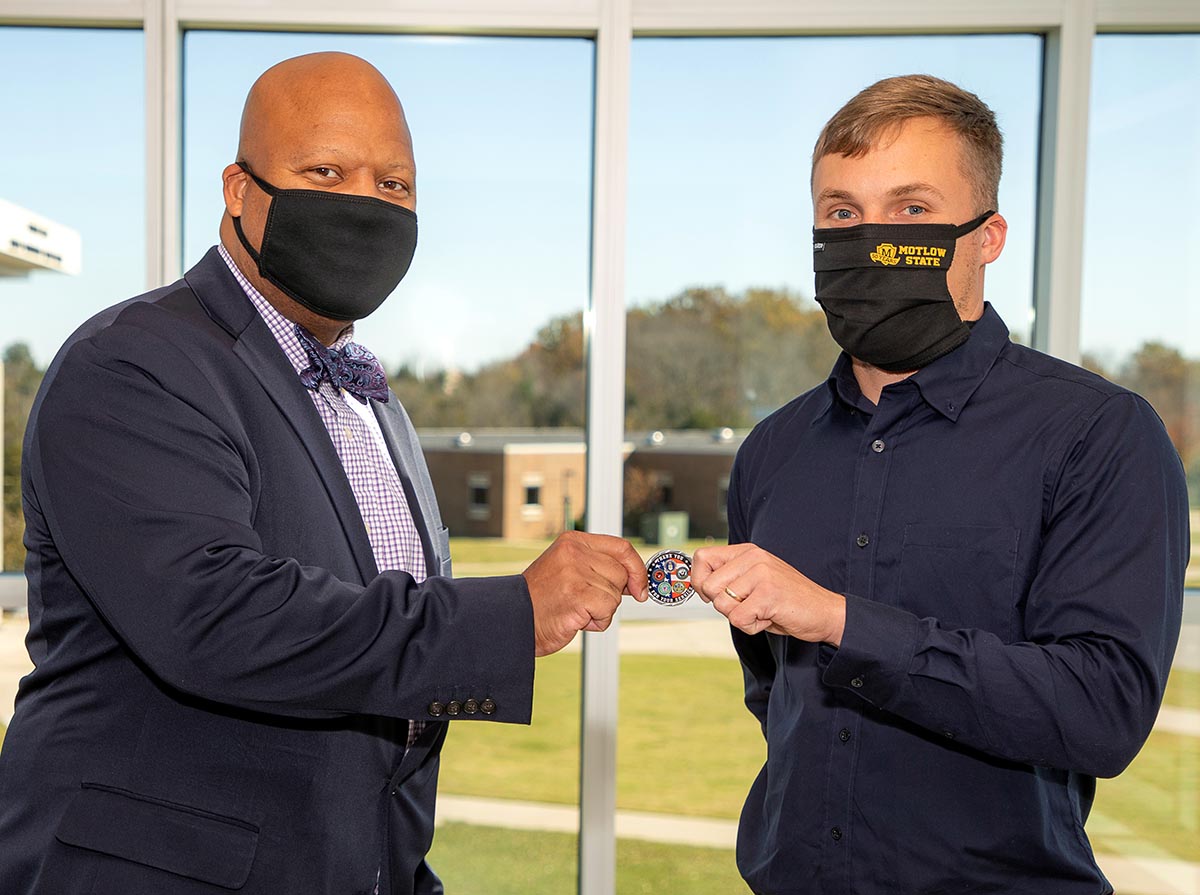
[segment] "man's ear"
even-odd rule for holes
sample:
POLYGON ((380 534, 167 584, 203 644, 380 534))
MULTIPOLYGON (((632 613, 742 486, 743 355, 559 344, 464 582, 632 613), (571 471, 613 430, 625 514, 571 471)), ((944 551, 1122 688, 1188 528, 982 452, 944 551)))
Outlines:
POLYGON ((249 176, 240 165, 235 163, 227 166, 222 172, 223 186, 223 196, 226 210, 231 217, 240 217, 242 213, 245 192, 250 181, 249 176))
POLYGON ((996 260, 1002 252, 1006 242, 1007 228, 1007 223, 1003 216, 998 213, 992 216, 982 227, 983 239, 981 250, 981 257, 984 264, 988 264, 996 260))

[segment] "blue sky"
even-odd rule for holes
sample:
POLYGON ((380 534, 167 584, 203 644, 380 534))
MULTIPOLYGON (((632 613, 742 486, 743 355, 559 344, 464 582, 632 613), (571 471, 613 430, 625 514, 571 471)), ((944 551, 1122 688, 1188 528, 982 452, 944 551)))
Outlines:
MULTIPOLYGON (((359 337, 389 363, 468 368, 518 351, 548 318, 584 307, 588 292, 592 44, 582 39, 514 39, 192 32, 184 43, 184 265, 189 267, 214 242, 220 211, 220 171, 234 156, 241 103, 253 78, 279 59, 312 50, 341 49, 369 58, 390 78, 405 104, 416 143, 421 240, 413 270, 388 303, 359 327, 359 337)), ((996 110, 1007 140, 1001 207, 1011 225, 1006 255, 988 271, 987 293, 1014 331, 1028 338, 1041 44, 1036 36, 1007 36, 738 39, 640 39, 634 43, 630 134, 627 299, 632 305, 661 300, 690 285, 782 286, 811 295, 809 154, 820 125, 851 94, 882 76, 927 70, 976 91, 996 110)), ((2 143, 7 172, 0 196, 75 228, 83 234, 84 273, 75 278, 46 274, 0 282, 8 306, 0 346, 25 339, 44 363, 73 328, 94 311, 144 289, 144 149, 142 39, 139 32, 0 28, 0 78, 27 86, 6 96, 6 119, 21 124, 21 139, 2 143)), ((1200 122, 1193 99, 1200 90, 1200 37, 1101 37, 1096 43, 1085 266, 1084 348, 1115 358, 1153 337, 1200 355, 1200 281, 1187 260, 1200 238, 1192 210, 1200 205, 1200 122), (1135 215, 1150 203, 1184 213, 1135 215)))

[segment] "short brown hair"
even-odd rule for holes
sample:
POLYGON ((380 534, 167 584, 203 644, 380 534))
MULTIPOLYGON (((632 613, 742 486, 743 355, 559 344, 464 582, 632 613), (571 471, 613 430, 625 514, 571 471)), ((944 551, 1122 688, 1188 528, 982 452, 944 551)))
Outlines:
POLYGON ((962 139, 964 174, 973 185, 978 212, 998 209, 998 189, 1002 167, 1002 138, 993 112, 979 97, 945 80, 928 75, 918 74, 883 79, 862 90, 842 107, 823 128, 813 152, 813 165, 829 153, 860 158, 890 134, 912 118, 931 118, 937 120, 962 139))

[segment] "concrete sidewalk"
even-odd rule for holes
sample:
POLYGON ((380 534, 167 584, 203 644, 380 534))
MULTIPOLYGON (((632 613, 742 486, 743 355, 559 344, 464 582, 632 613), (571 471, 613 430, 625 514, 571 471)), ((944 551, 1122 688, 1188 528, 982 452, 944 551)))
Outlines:
MULTIPOLYGON (((695 618, 678 621, 636 621, 622 623, 618 633, 621 653, 678 655, 735 658, 727 624, 723 619, 695 618)), ((33 669, 23 642, 29 626, 27 617, 20 613, 4 613, 0 618, 0 723, 7 724, 12 715, 17 686, 20 678, 33 669)), ((1200 710, 1164 706, 1160 713, 1154 729, 1185 735, 1200 736, 1200 710)), ((1200 670, 1200 625, 1189 624, 1185 627, 1175 663, 1177 667, 1200 670)), ((580 651, 582 638, 578 637, 566 650, 580 651)))
MULTIPOLYGON (((437 825, 452 822, 534 831, 578 834, 578 808, 561 805, 438 794, 437 825)), ((661 843, 733 850, 736 842, 737 822, 733 820, 689 817, 642 812, 617 810, 615 822, 617 838, 661 843)), ((1120 895, 1200 895, 1200 865, 1174 859, 1097 855, 1097 862, 1120 895)))

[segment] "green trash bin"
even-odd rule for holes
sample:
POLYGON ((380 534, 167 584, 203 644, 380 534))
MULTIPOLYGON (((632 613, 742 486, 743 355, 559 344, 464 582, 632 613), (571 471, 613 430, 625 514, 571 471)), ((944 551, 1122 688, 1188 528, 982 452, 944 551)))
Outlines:
POLYGON ((686 511, 667 511, 647 514, 642 517, 642 537, 647 544, 661 546, 681 546, 688 540, 689 526, 689 517, 686 511))

